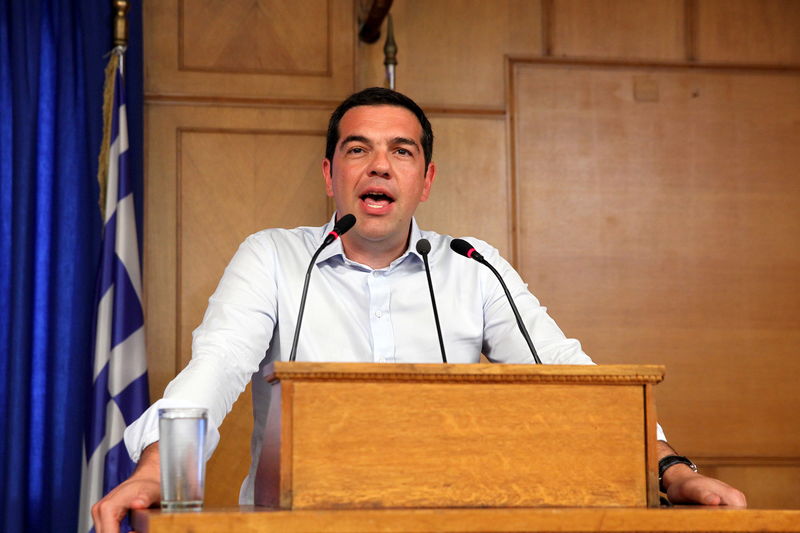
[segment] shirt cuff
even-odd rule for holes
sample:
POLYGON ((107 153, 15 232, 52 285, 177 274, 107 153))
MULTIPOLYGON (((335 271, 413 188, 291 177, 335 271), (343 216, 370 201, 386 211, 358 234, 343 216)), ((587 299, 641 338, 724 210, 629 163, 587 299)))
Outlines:
MULTIPOLYGON (((124 430, 124 442, 131 460, 135 462, 139 461, 142 451, 151 444, 159 440, 159 427, 158 410, 164 408, 204 408, 204 406, 187 401, 174 399, 160 399, 152 405, 135 421, 124 430)), ((206 461, 208 461, 219 442, 220 436, 217 428, 208 423, 206 435, 206 443, 204 453, 206 461)))

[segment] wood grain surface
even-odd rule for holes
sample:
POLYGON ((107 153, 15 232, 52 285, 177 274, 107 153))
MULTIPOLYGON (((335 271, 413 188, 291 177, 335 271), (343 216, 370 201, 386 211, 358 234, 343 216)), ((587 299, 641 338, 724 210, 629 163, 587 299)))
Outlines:
POLYGON ((670 377, 657 391, 660 420, 674 445, 688 455, 796 457, 800 451, 800 412, 788 407, 798 400, 797 380, 786 378, 800 373, 800 360, 794 356, 800 337, 800 246, 800 193, 797 170, 800 165, 800 75, 780 72, 741 71, 707 68, 548 65, 522 62, 514 66, 516 144, 525 157, 515 163, 520 209, 520 271, 542 302, 559 302, 554 315, 563 329, 580 338, 588 354, 607 363, 667 363, 670 377), (636 90, 637 80, 648 80, 657 91, 656 101, 641 99, 636 90))
POLYGON ((674 60, 683 58, 683 48, 684 40, 682 19, 684 0, 618 0, 614 1, 596 0, 554 0, 552 4, 551 25, 554 56, 655 59, 662 60, 674 60))
POLYGON ((256 503, 295 509, 587 506, 631 507, 657 504, 652 487, 656 461, 645 445, 654 444, 655 424, 647 404, 649 388, 663 377, 663 368, 627 366, 511 365, 338 364, 277 362, 264 371, 273 386, 272 415, 279 409, 281 421, 268 421, 256 485, 256 503))
POLYGON ((798 27, 800 27, 800 3, 792 0, 702 0, 696 2, 697 54, 697 60, 733 63, 783 65, 800 65, 800 39, 798 39, 798 27))
POLYGON ((421 507, 646 506, 644 434, 641 387, 547 385, 534 387, 518 384, 437 384, 299 383, 295 385, 293 461, 293 508, 333 508, 345 505, 368 508, 421 507), (300 398, 313 388, 313 398, 300 398))
POLYGON ((377 532, 394 533, 463 532, 480 533, 499 532, 613 532, 617 533, 654 532, 702 532, 729 533, 738 532, 800 532, 800 510, 749 510, 713 508, 647 509, 500 509, 417 510, 303 511, 270 511, 263 508, 243 507, 226 509, 210 509, 197 513, 168 514, 157 510, 133 512, 133 525, 139 533, 188 533, 198 531, 209 533, 301 532, 322 531, 334 533, 377 532))

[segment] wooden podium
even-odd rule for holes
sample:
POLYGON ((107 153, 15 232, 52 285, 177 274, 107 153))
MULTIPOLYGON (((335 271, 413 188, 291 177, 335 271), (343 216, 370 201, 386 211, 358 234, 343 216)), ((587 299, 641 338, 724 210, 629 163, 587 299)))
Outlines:
POLYGON ((659 505, 655 448, 656 420, 652 386, 664 379, 662 366, 459 365, 324 363, 275 363, 269 366, 266 378, 272 385, 271 403, 255 487, 255 504, 283 510, 408 509, 579 507, 653 507, 659 505))

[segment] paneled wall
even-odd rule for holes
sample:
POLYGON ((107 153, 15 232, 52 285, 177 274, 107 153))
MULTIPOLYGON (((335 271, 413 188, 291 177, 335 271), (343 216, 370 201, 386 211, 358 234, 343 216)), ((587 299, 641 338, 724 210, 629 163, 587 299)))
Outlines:
MULTIPOLYGON (((755 507, 800 507, 800 421, 795 408, 798 364, 792 354, 800 339, 800 155, 800 2, 775 0, 395 0, 392 11, 399 52, 398 87, 428 109, 436 137, 434 156, 439 173, 430 199, 418 212, 420 224, 446 233, 477 236, 495 244, 516 266, 568 335, 581 339, 587 352, 600 363, 657 363, 667 365, 667 381, 658 387, 658 414, 673 445, 697 459, 704 470, 744 489, 755 507)), ((257 229, 322 223, 332 211, 323 189, 320 169, 327 117, 338 101, 356 89, 383 84, 382 42, 370 46, 356 41, 360 0, 251 0, 163 0, 145 4, 147 176, 145 206, 145 284, 151 387, 154 399, 190 356, 191 331, 201 320, 207 299, 240 240, 257 229)), ((234 504, 249 458, 249 395, 244 395, 222 427, 222 445, 209 466, 209 504, 234 504)))

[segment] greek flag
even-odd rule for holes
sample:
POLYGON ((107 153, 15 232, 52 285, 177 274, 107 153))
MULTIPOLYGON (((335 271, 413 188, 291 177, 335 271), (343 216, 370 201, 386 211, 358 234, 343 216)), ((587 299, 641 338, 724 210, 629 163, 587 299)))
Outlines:
POLYGON ((105 136, 101 156, 99 177, 104 220, 102 252, 96 295, 96 317, 94 337, 92 398, 84 445, 84 463, 79 532, 92 531, 91 506, 131 474, 135 465, 129 458, 122 439, 125 428, 145 410, 148 404, 148 391, 142 298, 142 286, 132 186, 128 160, 128 141, 123 72, 124 51, 121 47, 114 50, 106 72, 105 136))

